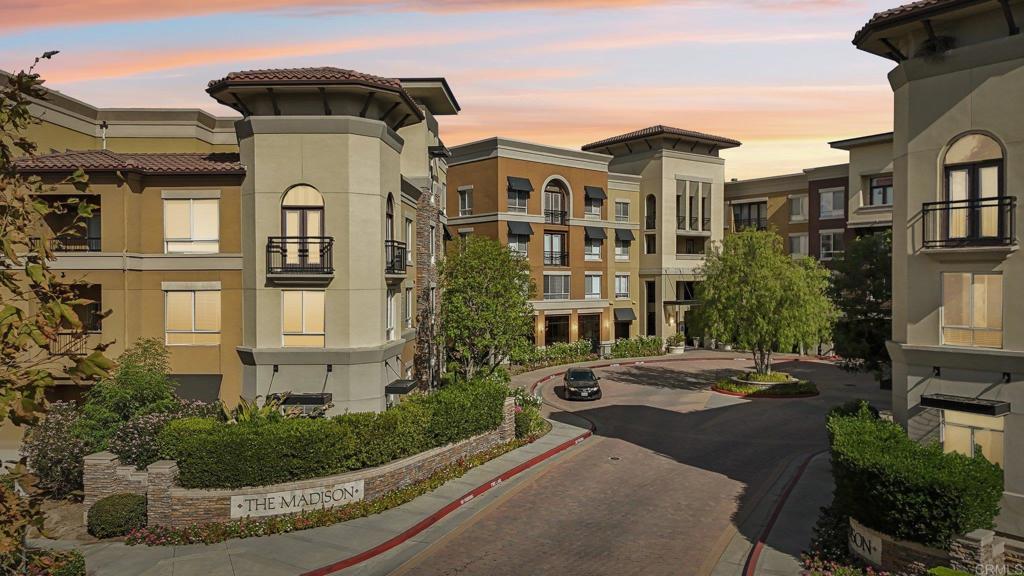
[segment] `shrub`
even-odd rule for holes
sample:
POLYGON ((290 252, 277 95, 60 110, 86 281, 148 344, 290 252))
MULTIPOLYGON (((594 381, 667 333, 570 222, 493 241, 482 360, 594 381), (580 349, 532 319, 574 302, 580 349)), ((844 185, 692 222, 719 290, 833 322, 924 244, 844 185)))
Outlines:
POLYGON ((816 385, 809 381, 787 382, 767 385, 747 384, 737 383, 730 380, 721 380, 714 385, 713 389, 752 397, 763 396, 797 396, 814 395, 818 393, 816 385))
POLYGON ((889 573, 876 570, 870 567, 861 568, 840 562, 812 557, 804 557, 803 560, 804 569, 803 574, 806 576, 888 576, 889 573))
POLYGON ((851 416, 857 416, 862 418, 875 419, 879 417, 879 410, 865 400, 851 400, 834 407, 828 412, 828 420, 834 417, 851 416))
POLYGON ((781 372, 761 373, 751 371, 744 374, 743 379, 754 382, 765 383, 780 383, 790 381, 792 377, 789 374, 781 372))
POLYGON ((944 453, 939 445, 922 445, 908 438, 904 430, 895 423, 875 419, 866 405, 861 405, 852 416, 832 415, 828 421, 835 488, 834 505, 839 513, 850 515, 866 526, 898 538, 944 548, 957 536, 979 528, 993 528, 1003 490, 1003 474, 999 466, 989 462, 982 456, 970 457, 954 453, 944 453))
POLYGON ((27 459, 28 465, 38 478, 40 486, 50 491, 55 498, 64 498, 82 489, 83 458, 87 451, 86 443, 72 433, 79 418, 77 408, 71 403, 58 401, 51 404, 46 416, 39 424, 29 428, 20 451, 27 459))
POLYGON ((98 538, 108 538, 126 535, 133 530, 144 528, 147 523, 146 497, 142 495, 125 493, 108 496, 97 501, 88 511, 87 528, 89 533, 98 538))
POLYGON ((142 469, 159 459, 159 450, 158 435, 167 423, 175 419, 213 416, 221 412, 219 403, 206 403, 199 401, 179 400, 170 411, 136 415, 130 420, 119 425, 108 445, 108 449, 118 457, 124 464, 130 464, 142 469))
POLYGON ((685 345, 686 337, 684 333, 680 332, 675 332, 665 340, 667 346, 681 346, 685 345))
POLYGON ((611 348, 611 357, 616 358, 644 357, 649 356, 656 356, 661 354, 664 348, 662 338, 655 336, 639 336, 631 339, 620 339, 615 341, 611 348))
POLYGON ((348 414, 328 419, 281 419, 229 424, 209 418, 176 420, 167 424, 159 434, 160 456, 178 461, 180 485, 191 488, 230 488, 265 485, 325 476, 381 464, 494 429, 502 422, 507 387, 494 381, 477 381, 472 383, 451 384, 428 396, 415 396, 382 413, 348 414))
POLYGON ((556 343, 543 348, 531 346, 517 350, 510 359, 511 363, 517 367, 517 372, 522 372, 550 366, 582 362, 597 359, 597 355, 592 352, 592 343, 585 338, 572 343, 556 343))
POLYGON ((930 576, 971 576, 969 573, 961 571, 946 567, 935 567, 928 570, 927 574, 930 576))
POLYGON ((849 517, 839 512, 833 505, 821 507, 819 515, 813 530, 810 546, 810 556, 819 560, 838 562, 844 562, 850 560, 849 545, 849 517))
POLYGON ((545 422, 538 407, 533 406, 517 406, 517 411, 515 417, 515 434, 517 439, 526 439, 540 435, 545 430, 545 422))
POLYGON ((26 572, 27 576, 86 576, 86 569, 84 556, 77 550, 32 550, 28 552, 26 572))
POLYGON ((117 366, 111 377, 103 380, 90 389, 86 396, 87 404, 113 413, 122 421, 126 421, 137 414, 153 412, 163 412, 172 408, 177 399, 174 394, 175 384, 169 377, 168 352, 160 339, 144 338, 138 340, 117 358, 117 366))

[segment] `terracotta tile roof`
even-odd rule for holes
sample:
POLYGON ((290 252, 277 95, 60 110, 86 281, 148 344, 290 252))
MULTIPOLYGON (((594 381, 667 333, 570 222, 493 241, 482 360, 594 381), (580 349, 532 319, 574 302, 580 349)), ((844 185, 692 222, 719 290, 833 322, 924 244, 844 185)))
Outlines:
POLYGON ((908 20, 913 20, 923 16, 981 2, 983 0, 918 0, 918 1, 906 4, 876 13, 856 34, 853 41, 854 44, 859 44, 869 32, 875 29, 889 25, 895 25, 908 20))
POLYGON ((87 171, 113 171, 134 172, 148 175, 245 175, 245 168, 240 164, 238 153, 175 153, 121 153, 108 150, 84 150, 80 151, 70 151, 20 158, 15 162, 19 170, 28 173, 55 172, 67 172, 81 168, 87 171))
POLYGON ((714 142, 726 147, 733 147, 742 145, 739 141, 724 137, 661 125, 656 125, 632 132, 612 137, 584 145, 581 150, 589 151, 617 144, 650 137, 662 135, 679 136, 683 138, 714 142))
POLYGON ((210 81, 208 85, 208 91, 215 90, 227 85, 281 83, 309 83, 313 84, 352 83, 378 87, 391 90, 403 91, 401 82, 396 79, 381 77, 350 70, 333 67, 310 67, 308 68, 262 69, 232 72, 221 79, 210 81))

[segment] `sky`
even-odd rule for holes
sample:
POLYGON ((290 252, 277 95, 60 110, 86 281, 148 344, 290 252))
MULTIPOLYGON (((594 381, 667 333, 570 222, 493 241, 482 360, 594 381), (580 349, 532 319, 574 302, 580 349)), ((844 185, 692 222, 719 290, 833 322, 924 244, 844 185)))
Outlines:
POLYGON ((463 109, 458 116, 440 116, 442 139, 450 146, 497 135, 570 148, 658 123, 742 140, 742 147, 724 151, 727 177, 741 179, 796 172, 809 167, 846 162, 846 152, 829 149, 828 141, 892 130, 892 96, 886 76, 893 63, 855 49, 850 39, 872 14, 901 3, 896 0, 354 0, 11 0, 0 2, 0 70, 19 70, 45 50, 62 51, 38 68, 50 87, 99 107, 189 107, 231 117, 237 113, 214 102, 204 91, 208 82, 234 70, 330 65, 388 77, 445 76, 463 109))

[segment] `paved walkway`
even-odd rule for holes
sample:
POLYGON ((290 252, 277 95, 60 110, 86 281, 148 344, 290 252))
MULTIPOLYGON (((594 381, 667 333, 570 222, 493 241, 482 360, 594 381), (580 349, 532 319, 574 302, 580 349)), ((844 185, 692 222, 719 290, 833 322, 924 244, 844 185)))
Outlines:
MULTIPOLYGON (((294 576, 332 564, 368 550, 400 534, 472 490, 520 464, 579 435, 584 429, 556 421, 551 432, 537 441, 494 459, 445 484, 436 490, 383 513, 325 527, 257 538, 236 539, 213 545, 166 546, 160 547, 130 546, 117 542, 82 545, 90 576, 294 576)), ((387 574, 443 536, 530 475, 538 473, 551 461, 560 458, 559 454, 497 486, 469 502, 400 546, 346 570, 340 574, 387 574)))

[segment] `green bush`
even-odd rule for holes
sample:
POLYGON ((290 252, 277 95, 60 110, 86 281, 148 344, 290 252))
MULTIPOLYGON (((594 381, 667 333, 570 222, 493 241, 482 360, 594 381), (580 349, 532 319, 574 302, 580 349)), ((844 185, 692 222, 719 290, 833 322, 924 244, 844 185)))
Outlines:
POLYGON ((451 384, 430 395, 413 397, 382 413, 347 414, 328 419, 280 419, 231 424, 210 419, 187 419, 169 422, 158 435, 161 457, 176 460, 179 468, 179 484, 189 488, 232 488, 264 485, 325 476, 378 465, 494 429, 502 422, 504 401, 509 391, 498 379, 451 384))
POLYGON ((969 573, 961 571, 946 567, 936 567, 929 570, 927 574, 930 576, 971 576, 969 573))
POLYGON ((895 537, 946 549, 953 538, 979 528, 993 528, 1003 490, 1003 473, 999 466, 985 460, 983 456, 971 457, 953 453, 944 453, 939 445, 923 445, 911 440, 899 425, 874 418, 868 406, 860 404, 853 415, 840 415, 844 410, 835 412, 828 421, 835 489, 834 505, 838 512, 855 518, 864 525, 895 537))
POLYGON ((743 384, 734 382, 730 380, 721 380, 715 384, 714 389, 752 397, 763 396, 800 396, 818 394, 818 389, 814 383, 807 381, 777 383, 766 386, 754 384, 743 384))
POLYGON ((686 337, 682 331, 674 333, 666 339, 666 345, 671 346, 681 346, 685 345, 686 337))
POLYGON ((87 528, 89 533, 98 538, 108 538, 126 535, 133 530, 144 528, 147 523, 147 506, 146 497, 142 495, 125 493, 108 496, 97 501, 88 511, 87 528))
POLYGON ((524 439, 540 435, 544 430, 545 426, 545 422, 538 407, 528 405, 518 408, 515 417, 515 434, 517 439, 524 439))
POLYGON ((546 347, 529 346, 515 351, 510 359, 511 364, 515 365, 517 373, 545 367, 582 362, 597 359, 597 355, 593 353, 591 340, 582 339, 572 343, 556 343, 546 347))
POLYGON ((790 381, 792 377, 789 374, 781 372, 761 373, 751 371, 744 374, 743 379, 749 381, 763 383, 781 383, 790 381))
POLYGON ((617 340, 612 344, 610 357, 617 358, 644 357, 661 355, 664 348, 663 342, 661 338, 656 336, 640 336, 630 339, 621 339, 617 340))

